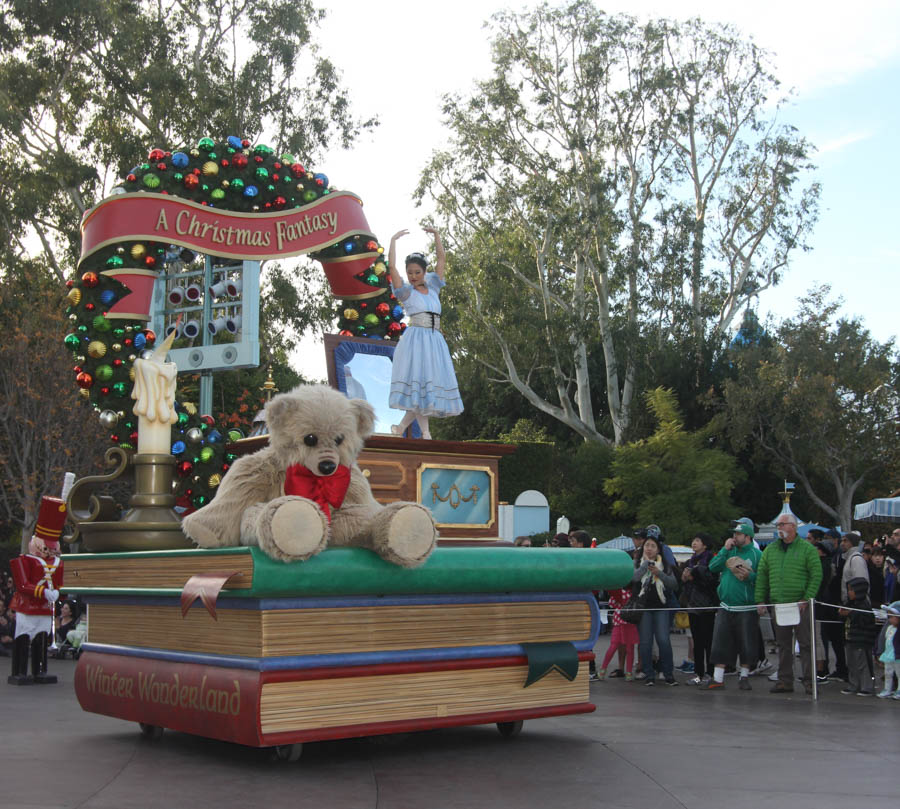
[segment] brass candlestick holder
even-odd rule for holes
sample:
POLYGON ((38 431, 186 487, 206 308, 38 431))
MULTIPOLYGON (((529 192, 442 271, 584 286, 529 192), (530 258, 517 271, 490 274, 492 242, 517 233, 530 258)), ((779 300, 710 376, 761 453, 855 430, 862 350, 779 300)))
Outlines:
POLYGON ((105 458, 108 467, 116 467, 109 474, 84 477, 73 485, 68 498, 69 515, 77 525, 77 530, 69 542, 83 541, 85 550, 93 552, 157 550, 192 548, 194 544, 182 533, 180 519, 174 510, 175 498, 171 491, 176 458, 167 454, 130 454, 115 446, 106 451, 105 458), (134 470, 134 492, 129 501, 130 508, 121 514, 114 500, 110 496, 93 494, 94 488, 120 479, 129 467, 134 470))

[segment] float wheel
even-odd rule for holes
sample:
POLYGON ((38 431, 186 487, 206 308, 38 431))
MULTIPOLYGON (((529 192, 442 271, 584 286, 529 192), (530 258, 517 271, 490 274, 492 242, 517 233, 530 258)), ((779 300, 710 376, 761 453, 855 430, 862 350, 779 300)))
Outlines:
POLYGON ((497 728, 501 736, 505 738, 513 738, 517 736, 522 732, 524 722, 521 720, 506 722, 497 722, 497 728))
POLYGON ((299 760, 302 754, 303 748, 303 743, 280 745, 273 748, 273 758, 278 761, 291 762, 295 762, 299 760))
POLYGON ((164 729, 161 727, 141 722, 139 724, 142 735, 146 738, 154 741, 158 740, 162 737, 164 729))

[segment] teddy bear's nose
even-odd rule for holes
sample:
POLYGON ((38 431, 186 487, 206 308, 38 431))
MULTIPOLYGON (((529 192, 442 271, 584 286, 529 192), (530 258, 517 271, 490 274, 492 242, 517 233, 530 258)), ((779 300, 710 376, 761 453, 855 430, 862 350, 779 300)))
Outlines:
POLYGON ((318 464, 318 468, 319 472, 323 475, 330 475, 334 472, 336 468, 336 464, 332 461, 328 460, 323 460, 318 464))

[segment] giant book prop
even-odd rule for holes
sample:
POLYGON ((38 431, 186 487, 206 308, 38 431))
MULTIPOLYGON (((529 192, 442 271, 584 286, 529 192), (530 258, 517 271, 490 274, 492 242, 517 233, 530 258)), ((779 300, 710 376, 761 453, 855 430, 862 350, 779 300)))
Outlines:
POLYGON ((419 570, 400 569, 361 549, 330 549, 303 563, 275 563, 255 548, 221 550, 69 555, 66 565, 76 571, 66 591, 80 593, 88 603, 88 640, 76 672, 76 692, 83 709, 128 720, 256 746, 282 746, 317 740, 491 722, 514 723, 524 718, 591 712, 586 668, 600 629, 594 590, 623 586, 632 576, 631 559, 622 551, 562 549, 438 548, 419 570), (216 580, 218 593, 191 589, 199 580, 216 580))

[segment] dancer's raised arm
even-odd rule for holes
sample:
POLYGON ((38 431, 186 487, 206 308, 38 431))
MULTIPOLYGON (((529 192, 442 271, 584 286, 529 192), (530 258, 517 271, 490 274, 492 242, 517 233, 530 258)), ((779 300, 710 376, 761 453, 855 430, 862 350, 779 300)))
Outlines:
POLYGON ((436 258, 434 270, 440 279, 444 281, 446 262, 444 249, 439 231, 435 228, 430 226, 422 226, 424 231, 433 235, 435 240, 435 246, 436 258))
POLYGON ((408 229, 403 229, 394 234, 391 238, 389 248, 388 263, 392 287, 396 289, 402 286, 404 281, 397 268, 396 255, 396 241, 409 233, 408 229))

